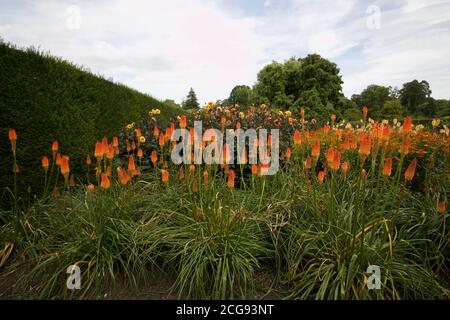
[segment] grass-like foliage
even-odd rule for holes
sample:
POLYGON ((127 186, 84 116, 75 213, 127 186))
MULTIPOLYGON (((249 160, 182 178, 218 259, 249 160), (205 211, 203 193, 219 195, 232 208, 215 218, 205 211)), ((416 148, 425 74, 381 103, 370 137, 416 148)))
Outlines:
MULTIPOLYGON (((175 297, 187 299, 237 299, 259 297, 272 293, 287 299, 449 299, 449 228, 448 202, 450 167, 448 128, 435 121, 429 130, 415 126, 407 116, 402 123, 375 122, 366 118, 364 109, 361 125, 353 126, 344 122, 322 126, 306 121, 302 112, 299 119, 289 113, 273 114, 263 106, 242 113, 236 106, 223 110, 211 104, 190 119, 181 116, 177 125, 188 128, 195 118, 222 131, 228 128, 278 127, 283 129, 279 141, 266 141, 280 145, 280 169, 275 175, 264 175, 265 166, 261 164, 174 164, 169 157, 175 145, 170 139, 176 124, 163 128, 156 114, 146 118, 142 130, 131 124, 111 142, 106 138, 97 142, 92 157, 86 159, 86 178, 73 179, 69 158, 59 154, 58 145, 53 145, 53 156, 42 161, 42 197, 29 204, 17 188, 22 171, 12 170, 14 186, 5 190, 12 200, 11 208, 0 213, 0 277, 16 282, 15 292, 1 295, 28 298, 103 298, 105 292, 117 292, 124 287, 148 291, 156 274, 172 279, 165 289, 175 297), (77 265, 82 273, 81 290, 71 290, 66 287, 67 267, 77 265), (381 271, 375 279, 374 267, 381 271)), ((14 169, 17 164, 16 152, 20 147, 20 136, 12 128, 9 132, 14 169)))

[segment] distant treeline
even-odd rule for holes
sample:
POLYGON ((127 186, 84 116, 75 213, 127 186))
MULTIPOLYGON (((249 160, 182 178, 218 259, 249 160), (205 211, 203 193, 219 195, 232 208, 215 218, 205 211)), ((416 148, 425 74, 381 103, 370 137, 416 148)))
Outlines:
POLYGON ((344 118, 348 120, 358 120, 361 115, 361 107, 367 104, 369 111, 369 116, 375 119, 388 118, 400 118, 407 114, 412 115, 417 119, 438 117, 443 118, 450 116, 450 101, 445 99, 433 99, 429 82, 422 80, 413 80, 404 84, 401 89, 379 85, 370 85, 359 94, 355 94, 349 99, 342 94, 342 78, 340 74, 340 70, 336 64, 316 54, 311 54, 303 58, 291 58, 281 63, 275 61, 263 67, 258 74, 255 84, 251 87, 244 85, 238 85, 233 88, 228 98, 217 103, 225 105, 238 104, 243 107, 264 103, 275 109, 297 111, 300 107, 305 109, 307 117, 324 120, 329 119, 331 114, 336 114, 338 118, 344 118))

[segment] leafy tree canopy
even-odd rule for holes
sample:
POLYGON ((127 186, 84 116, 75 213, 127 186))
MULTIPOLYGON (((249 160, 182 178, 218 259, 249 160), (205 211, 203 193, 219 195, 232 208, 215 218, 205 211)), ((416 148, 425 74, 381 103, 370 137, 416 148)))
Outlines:
POLYGON ((303 107, 307 110, 311 110, 310 116, 316 115, 319 118, 323 118, 328 117, 328 113, 333 113, 343 107, 342 94, 342 80, 339 74, 339 69, 336 64, 329 61, 316 54, 312 54, 300 59, 293 57, 283 63, 273 62, 265 67, 258 73, 257 80, 253 88, 254 94, 253 103, 260 103, 266 100, 271 106, 284 110, 303 107))
POLYGON ((252 91, 250 87, 246 85, 238 85, 233 88, 227 101, 230 104, 237 104, 244 108, 248 107, 250 103, 250 99, 251 97, 252 91))
POLYGON ((417 114, 423 106, 419 107, 427 102, 427 98, 430 98, 431 94, 430 84, 427 81, 423 80, 419 82, 417 79, 412 81, 404 84, 400 92, 400 100, 402 105, 407 108, 408 113, 413 114, 417 114))

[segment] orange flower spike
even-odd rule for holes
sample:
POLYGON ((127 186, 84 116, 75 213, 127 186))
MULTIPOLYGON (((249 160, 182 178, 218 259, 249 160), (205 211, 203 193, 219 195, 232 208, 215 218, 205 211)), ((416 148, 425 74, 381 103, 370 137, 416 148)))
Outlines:
POLYGON ((305 169, 311 169, 311 157, 308 155, 305 161, 305 169))
POLYGON ((106 149, 105 146, 108 146, 109 142, 108 144, 108 140, 107 137, 103 137, 101 142, 102 142, 104 149, 105 150, 106 149))
POLYGON ((349 170, 350 166, 349 162, 345 161, 346 162, 343 162, 341 166, 343 174, 346 175, 347 171, 349 170))
POLYGON ((254 163, 251 167, 251 169, 252 175, 256 175, 258 172, 258 166, 255 164, 254 163))
POLYGON ((272 143, 272 135, 269 135, 267 139, 267 146, 270 147, 271 147, 272 143))
POLYGON ((412 131, 412 117, 408 116, 409 117, 405 117, 404 120, 402 128, 402 133, 408 133, 412 131))
POLYGON ((129 172, 133 172, 136 168, 135 164, 134 157, 131 155, 128 160, 129 160, 128 163, 128 170, 129 172))
POLYGON ((311 153, 313 157, 317 159, 320 155, 320 141, 319 139, 315 139, 314 142, 314 146, 312 147, 312 151, 311 153))
POLYGON ((170 132, 173 133, 175 129, 175 123, 172 121, 171 120, 170 127, 170 132))
POLYGON ((329 148, 327 151, 326 156, 327 161, 329 165, 333 162, 334 156, 334 152, 335 152, 333 148, 329 148))
POLYGON ((400 153, 403 153, 405 155, 409 154, 411 149, 411 137, 408 135, 407 135, 404 142, 400 145, 400 153))
POLYGON ((221 125, 223 128, 226 122, 226 118, 223 116, 221 118, 221 125))
POLYGON ((95 159, 96 157, 99 162, 102 159, 103 155, 103 144, 100 142, 96 142, 94 152, 95 159))
POLYGON ((195 173, 195 165, 193 164, 192 163, 189 167, 189 173, 192 177, 195 173))
POLYGON ((136 129, 135 130, 135 134, 138 139, 142 134, 141 135, 141 130, 142 129, 138 128, 136 129))
POLYGON ((269 169, 269 163, 265 163, 267 164, 260 164, 259 168, 258 169, 258 175, 261 177, 267 174, 269 169))
POLYGON ((391 158, 387 158, 384 163, 383 171, 383 175, 387 177, 389 177, 391 175, 392 171, 392 165, 393 159, 391 158))
POLYGON ((126 147, 127 153, 130 153, 131 149, 131 146, 128 140, 126 140, 126 147))
POLYGON ((8 134, 10 142, 11 141, 16 141, 17 139, 17 135, 15 129, 10 128, 8 134))
POLYGON ((290 147, 287 147, 286 152, 285 154, 287 159, 290 160, 292 153, 290 147))
POLYGON ((56 161, 56 165, 60 166, 62 162, 62 158, 60 154, 58 153, 57 152, 55 163, 56 161))
POLYGON ((101 175, 101 183, 100 185, 102 189, 106 189, 105 190, 110 188, 110 180, 107 174, 103 173, 101 175))
POLYGON ((233 169, 230 169, 228 173, 228 183, 227 183, 229 188, 232 189, 234 189, 235 179, 235 173, 233 169))
POLYGON ((406 180, 411 181, 412 181, 413 177, 414 177, 417 163, 417 159, 415 157, 411 162, 406 170, 404 175, 406 180))
POLYGON ((16 145, 17 135, 15 130, 11 128, 10 128, 8 133, 9 139, 11 143, 13 153, 15 154, 16 152, 16 145))
POLYGON ((344 143, 342 145, 342 149, 345 150, 349 150, 350 148, 350 140, 348 136, 346 136, 344 143))
POLYGON ((336 119, 336 115, 334 113, 333 115, 332 113, 331 118, 332 123, 334 123, 336 119))
POLYGON ((444 201, 440 201, 438 204, 437 211, 440 213, 444 213, 446 210, 446 202, 444 201))
POLYGON ((301 142, 301 135, 300 131, 296 130, 294 132, 294 147, 297 148, 300 146, 301 142))
POLYGON ((138 148, 137 154, 139 158, 142 158, 143 157, 143 153, 142 148, 138 148))
POLYGON ((153 132, 154 137, 158 137, 159 135, 159 130, 157 126, 155 126, 153 132))
POLYGON ((367 117, 368 112, 368 108, 367 106, 363 106, 362 109, 363 115, 365 120, 367 117))
POLYGON ((229 148, 228 144, 225 143, 223 146, 222 155, 222 164, 227 164, 229 159, 230 159, 229 156, 229 148))
POLYGON ((96 188, 95 187, 92 183, 87 186, 87 190, 91 192, 92 191, 96 188))
POLYGON ((42 159, 42 167, 43 167, 45 171, 47 171, 49 166, 49 160, 47 156, 44 156, 42 159))
POLYGON ((382 139, 385 141, 388 141, 390 136, 390 127, 391 126, 387 125, 383 127, 382 135, 382 139))
POLYGON ((162 182, 167 183, 169 180, 169 172, 166 170, 162 169, 161 171, 162 177, 162 182))
POLYGON ((195 130, 192 126, 189 130, 189 137, 190 141, 189 139, 191 145, 195 144, 194 143, 195 135, 195 130))
POLYGON ((366 134, 362 135, 362 137, 359 152, 359 154, 363 156, 367 156, 370 155, 371 149, 371 136, 366 134))
POLYGON ((115 148, 119 146, 118 138, 119 137, 115 136, 114 135, 113 140, 112 146, 115 148))
POLYGON ((59 146, 58 141, 54 141, 52 144, 52 150, 53 156, 55 159, 59 146))
POLYGON ((131 146, 132 151, 136 150, 136 145, 135 141, 132 141, 131 146))
POLYGON ((67 178, 70 171, 69 162, 69 157, 67 156, 62 156, 61 161, 60 170, 62 175, 66 178, 67 178))
POLYGON ((165 136, 161 133, 159 136, 159 146, 162 148, 164 146, 165 142, 165 136))
POLYGON ((318 179, 320 184, 324 184, 323 183, 325 177, 325 173, 322 169, 322 171, 319 171, 318 174, 318 179))
POLYGON ((89 166, 91 165, 92 161, 90 155, 91 154, 87 154, 86 161, 86 165, 89 166))
POLYGON ((153 150, 151 154, 151 161, 155 166, 158 158, 157 155, 156 150, 153 150))
POLYGON ((203 173, 203 181, 205 186, 208 186, 208 179, 209 175, 208 171, 205 170, 203 173))
POLYGON ((341 154, 339 151, 335 150, 333 155, 333 159, 331 165, 331 169, 336 171, 338 170, 340 166, 341 154))
POLYGON ((121 167, 117 167, 117 171, 119 178, 119 180, 122 185, 124 185, 128 184, 129 180, 129 176, 127 172, 121 167))
POLYGON ((114 158, 115 151, 114 153, 114 147, 112 145, 108 145, 107 157, 110 161, 111 160, 114 158))
POLYGON ((20 172, 19 166, 16 162, 16 164, 13 164, 13 172, 18 173, 20 172))
POLYGON ((180 117, 179 124, 180 128, 182 129, 186 128, 187 120, 185 115, 181 115, 180 117))

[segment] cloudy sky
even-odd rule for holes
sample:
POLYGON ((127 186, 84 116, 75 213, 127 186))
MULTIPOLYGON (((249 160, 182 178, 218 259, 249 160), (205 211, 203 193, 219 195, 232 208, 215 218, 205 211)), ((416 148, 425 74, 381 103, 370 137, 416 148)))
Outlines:
POLYGON ((309 53, 318 53, 338 64, 344 81, 343 92, 349 97, 371 84, 400 86, 405 82, 415 79, 429 81, 435 98, 450 98, 450 0, 388 0, 384 1, 330 0, 146 0, 70 0, 0 0, 0 35, 5 42, 10 42, 22 47, 33 45, 84 67, 161 99, 169 98, 180 102, 192 86, 196 92, 201 103, 211 100, 226 98, 235 84, 253 85, 258 70, 273 60, 282 61, 292 56, 303 57, 309 53))

